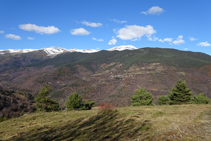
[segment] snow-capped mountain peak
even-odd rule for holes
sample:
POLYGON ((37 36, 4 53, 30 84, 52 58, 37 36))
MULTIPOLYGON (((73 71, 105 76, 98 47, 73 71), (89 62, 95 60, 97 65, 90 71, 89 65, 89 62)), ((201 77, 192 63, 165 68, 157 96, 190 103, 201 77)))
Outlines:
MULTIPOLYGON (((93 53, 98 52, 101 50, 91 49, 78 49, 74 48, 70 49, 60 48, 62 47, 57 47, 51 46, 53 47, 49 47, 41 49, 39 50, 42 50, 46 52, 48 56, 60 54, 66 52, 74 52, 89 53, 93 53)), ((9 52, 9 54, 26 53, 30 52, 37 51, 37 49, 9 49, 7 50, 0 50, 0 54, 3 55, 8 54, 9 52)), ((113 51, 117 50, 118 51, 129 50, 133 50, 137 49, 137 48, 131 45, 123 45, 121 46, 116 46, 112 48, 107 50, 108 51, 113 51)))
POLYGON ((13 53, 26 53, 36 51, 36 49, 10 49, 6 50, 0 50, 0 54, 4 54, 8 53, 12 54, 13 53))
POLYGON ((101 50, 89 49, 77 49, 73 48, 68 50, 70 52, 75 52, 88 53, 94 53, 99 51, 101 50))
POLYGON ((52 55, 59 54, 63 53, 67 51, 68 50, 63 48, 57 47, 52 47, 54 46, 46 48, 40 49, 43 50, 49 55, 52 55))
POLYGON ((110 51, 115 51, 115 50, 119 51, 128 50, 136 50, 137 48, 131 45, 124 45, 120 46, 117 46, 107 50, 110 51))

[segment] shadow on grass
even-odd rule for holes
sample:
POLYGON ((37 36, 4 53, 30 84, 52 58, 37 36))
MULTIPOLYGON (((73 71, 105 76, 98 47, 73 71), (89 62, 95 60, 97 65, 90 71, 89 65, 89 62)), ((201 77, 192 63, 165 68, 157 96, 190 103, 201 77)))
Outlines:
POLYGON ((37 131, 30 131, 26 133, 19 134, 19 136, 9 140, 13 140, 20 141, 24 140, 32 141, 30 140, 37 141, 53 141, 51 140, 59 141, 63 140, 67 141, 76 140, 88 140, 92 141, 99 140, 128 140, 138 137, 136 136, 140 136, 148 134, 148 130, 152 127, 149 121, 140 122, 136 122, 135 119, 130 119, 126 120, 120 119, 119 120, 118 113, 111 112, 111 113, 102 114, 98 114, 91 117, 87 120, 83 120, 86 118, 80 118, 74 121, 70 122, 65 125, 60 126, 51 128, 46 130, 46 128, 44 127, 40 129, 37 129, 37 131), (45 129, 45 131, 41 130, 45 129))

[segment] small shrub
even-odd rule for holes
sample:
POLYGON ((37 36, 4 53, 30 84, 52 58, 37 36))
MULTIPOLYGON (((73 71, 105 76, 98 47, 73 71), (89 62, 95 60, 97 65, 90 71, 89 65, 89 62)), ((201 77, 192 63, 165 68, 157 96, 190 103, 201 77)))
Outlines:
POLYGON ((99 113, 103 113, 104 115, 104 113, 117 112, 116 108, 110 103, 104 103, 97 105, 97 106, 99 110, 99 113))
POLYGON ((195 104, 209 104, 210 100, 207 96, 204 96, 204 93, 200 93, 199 95, 195 95, 193 99, 192 98, 192 103, 195 104))
POLYGON ((8 119, 5 113, 3 117, 0 117, 0 122, 2 122, 8 120, 8 119))
POLYGON ((158 105, 167 105, 169 100, 168 99, 166 96, 163 95, 159 97, 157 103, 158 101, 158 105))
POLYGON ((24 115, 24 111, 23 110, 20 114, 20 116, 23 116, 24 115))
POLYGON ((93 101, 85 101, 82 105, 84 106, 79 109, 83 110, 92 110, 90 109, 94 106, 95 102, 93 101))

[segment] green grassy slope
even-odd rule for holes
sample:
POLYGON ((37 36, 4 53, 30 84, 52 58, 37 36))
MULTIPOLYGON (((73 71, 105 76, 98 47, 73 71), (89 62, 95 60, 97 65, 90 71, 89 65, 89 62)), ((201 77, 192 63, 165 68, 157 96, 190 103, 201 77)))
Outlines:
POLYGON ((0 138, 4 140, 13 141, 13 140, 40 141, 59 141, 72 140, 77 141, 90 140, 94 141, 105 140, 109 141, 112 140, 118 140, 122 141, 127 140, 176 140, 180 141, 195 140, 210 140, 210 138, 206 136, 206 131, 203 130, 204 123, 208 123, 204 120, 204 116, 210 110, 211 106, 209 105, 175 105, 171 106, 168 105, 164 106, 152 106, 130 107, 117 108, 118 112, 103 114, 98 113, 98 109, 94 108, 93 110, 83 111, 68 111, 44 113, 35 113, 24 116, 25 117, 16 118, 6 121, 0 123, 0 138))

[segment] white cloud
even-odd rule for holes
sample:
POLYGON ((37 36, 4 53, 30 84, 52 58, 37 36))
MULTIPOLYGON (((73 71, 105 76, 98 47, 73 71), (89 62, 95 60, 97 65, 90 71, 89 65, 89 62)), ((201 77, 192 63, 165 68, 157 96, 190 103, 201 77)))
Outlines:
POLYGON ((56 33, 60 31, 57 27, 51 26, 43 27, 45 26, 38 26, 34 24, 21 24, 23 25, 19 25, 19 28, 23 30, 30 31, 35 31, 36 33, 45 34, 52 34, 56 33))
POLYGON ((198 40, 196 38, 190 37, 189 36, 189 40, 192 41, 198 40))
POLYGON ((102 26, 104 24, 100 23, 95 23, 85 21, 81 22, 81 23, 87 26, 96 27, 102 26))
POLYGON ((184 48, 184 50, 188 50, 188 48, 184 48))
POLYGON ((164 38, 166 39, 161 40, 163 39, 160 39, 157 41, 162 42, 172 42, 173 39, 171 38, 164 38))
POLYGON ((132 40, 134 41, 141 38, 141 37, 145 35, 149 38, 152 34, 156 33, 156 29, 155 31, 151 25, 147 25, 146 27, 142 26, 132 25, 128 26, 127 26, 124 28, 119 29, 116 33, 118 34, 117 37, 123 40, 132 40))
POLYGON ((12 34, 8 34, 4 36, 7 38, 9 38, 13 40, 21 40, 21 37, 17 35, 12 34))
POLYGON ((34 40, 36 38, 34 37, 27 37, 28 40, 34 40))
POLYGON ((113 40, 112 38, 108 43, 108 45, 114 45, 118 42, 117 41, 112 35, 113 40))
POLYGON ((149 36, 148 39, 150 41, 157 41, 158 39, 158 37, 153 37, 149 36))
POLYGON ((115 19, 110 19, 108 20, 113 21, 117 23, 126 23, 128 21, 122 21, 115 19))
POLYGON ((178 45, 186 42, 183 40, 183 36, 181 35, 179 36, 178 36, 177 40, 173 41, 173 44, 178 45))
POLYGON ((207 41, 205 42, 201 42, 196 45, 200 46, 210 46, 210 45, 207 41))
POLYGON ((103 41, 105 40, 101 39, 92 38, 92 40, 99 41, 103 41))
POLYGON ((1 29, 0 34, 4 34, 4 31, 2 30, 1 29))
POLYGON ((78 29, 74 29, 70 30, 71 34, 74 35, 89 35, 91 33, 89 32, 83 28, 76 28, 78 29))
POLYGON ((152 7, 146 11, 140 12, 143 14, 148 15, 149 14, 154 15, 158 15, 162 13, 163 12, 164 12, 163 8, 161 8, 157 6, 154 6, 152 7))

